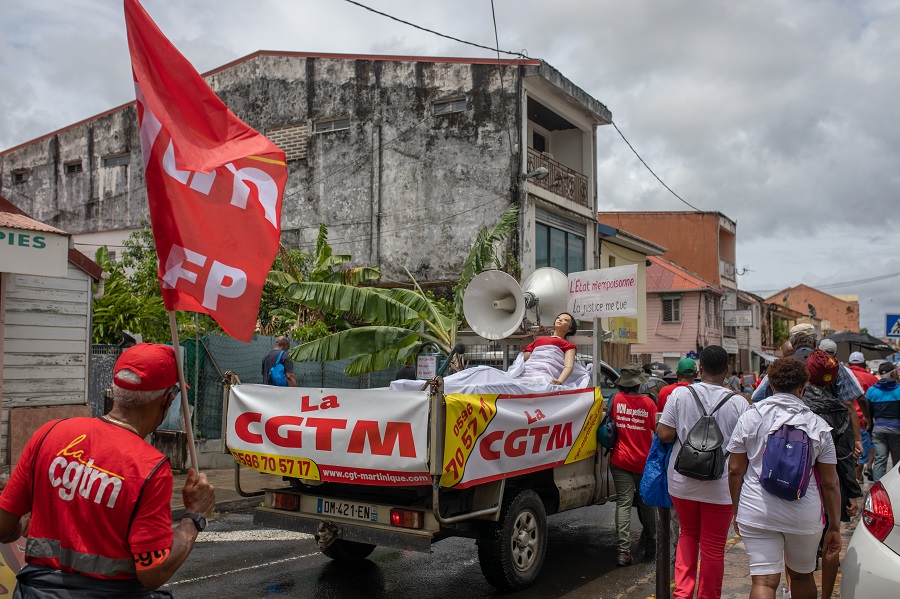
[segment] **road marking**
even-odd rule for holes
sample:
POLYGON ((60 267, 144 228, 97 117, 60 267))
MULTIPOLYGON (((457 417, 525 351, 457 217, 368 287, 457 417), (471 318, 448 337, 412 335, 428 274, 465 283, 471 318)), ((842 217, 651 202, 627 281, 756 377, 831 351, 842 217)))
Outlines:
POLYGON ((262 568, 297 560, 321 554, 318 552, 281 559, 246 567, 237 569, 184 580, 177 581, 169 583, 164 586, 174 586, 184 584, 197 582, 231 574, 262 568))
POLYGON ((227 531, 223 532, 207 531, 197 536, 196 543, 209 542, 228 542, 251 541, 285 541, 313 539, 314 535, 303 533, 290 531, 269 529, 254 529, 250 530, 227 531))

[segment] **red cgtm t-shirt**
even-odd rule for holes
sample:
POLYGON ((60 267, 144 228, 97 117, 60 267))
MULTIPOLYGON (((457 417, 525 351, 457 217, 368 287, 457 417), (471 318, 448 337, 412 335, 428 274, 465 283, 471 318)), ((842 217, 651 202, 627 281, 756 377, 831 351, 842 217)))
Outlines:
MULTIPOLYGON (((878 382, 878 377, 874 376, 866 369, 860 366, 851 365, 847 368, 854 374, 863 390, 864 393, 872 386, 878 382)), ((867 422, 864 417, 862 410, 855 398, 853 402, 856 409, 861 428, 866 428, 867 422)))
POLYGON ((576 345, 562 338, 550 336, 543 336, 537 338, 525 348, 524 352, 533 352, 536 347, 547 345, 554 345, 563 351, 563 353, 571 349, 577 349, 576 345))
POLYGON ((648 397, 640 395, 634 396, 623 393, 619 393, 614 396, 610 406, 617 428, 617 440, 610 457, 610 463, 622 469, 637 473, 643 472, 656 426, 657 405, 648 397))
POLYGON ((27 444, 8 484, 0 496, 0 508, 15 515, 32 513, 26 549, 26 562, 101 579, 127 579, 136 577, 133 554, 160 551, 171 547, 173 537, 171 511, 173 479, 167 458, 132 431, 96 418, 74 418, 49 422, 36 431, 27 444))
POLYGON ((678 387, 690 385, 691 381, 681 381, 662 387, 660 390, 657 399, 657 409, 658 413, 662 413, 668 398, 672 391, 678 387))

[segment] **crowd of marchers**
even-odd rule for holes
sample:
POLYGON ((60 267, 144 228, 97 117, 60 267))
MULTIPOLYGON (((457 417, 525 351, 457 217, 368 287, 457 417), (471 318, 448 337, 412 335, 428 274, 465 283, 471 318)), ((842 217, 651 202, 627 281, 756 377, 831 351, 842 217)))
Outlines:
POLYGON ((624 367, 616 384, 619 390, 609 405, 613 421, 623 412, 647 411, 651 416, 637 420, 630 416, 627 427, 620 427, 609 458, 617 490, 616 522, 619 538, 618 565, 632 564, 630 537, 632 505, 641 506, 645 551, 652 553, 656 534, 651 506, 672 506, 680 529, 675 552, 675 599, 721 597, 723 584, 725 551, 730 527, 743 539, 750 565, 751 598, 774 598, 779 590, 795 599, 815 598, 819 594, 813 574, 821 562, 821 597, 832 597, 840 564, 841 526, 856 514, 865 478, 876 481, 886 473, 889 459, 900 464, 900 387, 894 364, 882 363, 874 375, 866 369, 863 355, 854 351, 846 365, 836 360, 836 346, 829 340, 818 341, 814 327, 803 323, 792 328, 782 354, 753 385, 753 393, 738 394, 728 374, 728 353, 720 346, 707 346, 699 354, 699 363, 686 357, 677 364, 677 381, 660 390, 656 403, 639 392, 648 375, 636 363, 624 367))

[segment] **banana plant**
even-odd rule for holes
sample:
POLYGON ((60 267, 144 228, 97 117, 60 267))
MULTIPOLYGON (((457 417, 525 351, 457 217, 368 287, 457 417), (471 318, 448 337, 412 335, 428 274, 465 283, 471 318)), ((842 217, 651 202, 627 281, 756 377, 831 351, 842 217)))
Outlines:
MULTIPOLYGON (((433 343, 446 354, 450 353, 457 340, 457 332, 462 320, 462 298, 465 288, 474 276, 486 269, 500 267, 501 257, 495 247, 515 230, 518 213, 517 207, 512 205, 493 228, 482 227, 464 264, 459 281, 454 291, 454 302, 448 314, 431 294, 426 293, 408 269, 404 269, 412 284, 412 289, 395 288, 387 289, 357 285, 371 281, 376 269, 364 267, 343 275, 332 269, 349 261, 349 256, 332 255, 320 230, 321 247, 317 242, 317 262, 323 270, 331 268, 331 275, 303 280, 287 272, 271 272, 267 281, 283 287, 284 297, 310 311, 326 314, 339 314, 345 318, 362 324, 297 346, 289 352, 294 361, 326 361, 352 359, 345 371, 350 377, 398 366, 416 354, 424 343, 433 343)), ((458 358, 451 369, 460 367, 458 358)))

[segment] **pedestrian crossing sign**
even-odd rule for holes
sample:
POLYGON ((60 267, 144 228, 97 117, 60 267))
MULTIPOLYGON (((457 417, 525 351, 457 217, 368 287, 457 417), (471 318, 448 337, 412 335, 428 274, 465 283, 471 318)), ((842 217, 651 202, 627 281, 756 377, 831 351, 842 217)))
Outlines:
POLYGON ((900 338, 900 314, 886 314, 885 336, 889 338, 900 338))

